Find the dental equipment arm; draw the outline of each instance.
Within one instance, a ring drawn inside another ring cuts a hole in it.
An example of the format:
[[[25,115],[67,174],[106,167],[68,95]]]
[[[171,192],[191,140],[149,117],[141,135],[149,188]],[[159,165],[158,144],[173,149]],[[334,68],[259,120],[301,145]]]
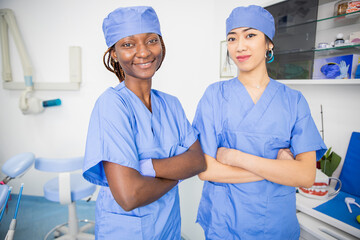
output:
[[[33,90],[29,90],[27,87],[22,93],[20,97],[19,104],[19,106],[23,114],[34,114],[43,112],[46,107],[56,106],[60,106],[61,105],[61,101],[60,99],[48,100],[45,101],[35,97],[31,96],[33,94]]]
[[[8,43],[8,37],[6,24],[8,25],[11,32],[20,56],[20,59],[22,64],[25,81],[25,85],[29,90],[33,88],[32,78],[33,72],[32,66],[24,44],[21,37],[19,29],[16,23],[15,17],[13,11],[10,9],[0,9],[1,21],[2,48],[3,56],[3,68],[5,66],[4,70],[6,70],[3,75],[5,81],[12,81],[10,69],[10,63]]]
[[[18,27],[16,21],[13,11],[10,9],[0,9],[0,24],[1,46],[3,70],[3,78],[4,80],[3,85],[5,89],[13,89],[20,90],[25,88],[21,95],[19,102],[19,106],[23,114],[32,114],[41,113],[45,107],[62,105],[60,99],[44,101],[32,96],[34,89],[47,90],[77,90],[80,88],[81,76],[81,52],[79,47],[70,47],[70,83],[33,83],[33,69]],[[12,78],[10,62],[8,27],[13,37],[14,41],[19,54],[23,70],[25,85],[18,82],[13,82]],[[47,101],[53,101],[53,104],[48,104]]]
[[[9,52],[8,34],[7,27],[9,27],[16,45],[19,54],[23,69],[25,84],[25,89],[21,95],[20,99],[19,106],[21,110],[24,114],[31,113],[35,113],[43,111],[43,108],[39,107],[41,105],[37,103],[36,98],[31,98],[27,97],[34,91],[33,87],[32,76],[33,72],[31,63],[23,42],[12,10],[8,9],[0,9],[1,20],[1,45],[2,51],[3,73],[3,77],[5,82],[11,82],[12,80],[10,61]]]

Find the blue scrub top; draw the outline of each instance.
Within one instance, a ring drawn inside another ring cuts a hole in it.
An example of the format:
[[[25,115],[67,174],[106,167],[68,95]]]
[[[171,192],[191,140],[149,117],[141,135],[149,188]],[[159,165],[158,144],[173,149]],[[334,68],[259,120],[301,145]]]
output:
[[[151,90],[151,96],[152,112],[150,112],[137,96],[127,88],[123,82],[116,87],[107,89],[98,99],[92,112],[88,132],[83,170],[83,175],[86,180],[102,186],[97,199],[96,212],[96,224],[95,229],[96,239],[181,239],[181,234],[178,186],[175,187],[155,202],[128,212],[124,211],[114,199],[109,188],[103,167],[102,161],[108,161],[132,168],[139,171],[139,161],[147,158],[158,159],[171,157],[183,153],[196,141],[197,137],[192,127],[188,121],[181,105],[177,98],[156,90]]]
[[[279,149],[289,148],[295,156],[302,152],[316,151],[317,161],[325,153],[326,147],[312,118],[307,102],[301,93],[271,79],[258,102],[254,104],[247,90],[238,79],[234,79],[215,83],[209,86],[199,102],[193,125],[199,133],[199,137],[204,153],[216,158],[217,148],[222,147],[237,149],[247,153],[266,158],[276,159]],[[234,184],[228,184],[205,181],[201,200],[198,211],[197,222],[203,227],[207,239],[299,239],[299,226],[296,216],[295,188],[275,183],[265,180],[255,182]]]

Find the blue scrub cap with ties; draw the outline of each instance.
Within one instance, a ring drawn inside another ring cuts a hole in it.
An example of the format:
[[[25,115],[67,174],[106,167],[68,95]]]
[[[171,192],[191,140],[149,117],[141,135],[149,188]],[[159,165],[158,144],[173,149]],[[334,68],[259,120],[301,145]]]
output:
[[[264,33],[268,37],[272,40],[275,34],[275,25],[273,16],[265,9],[259,6],[255,5],[251,5],[247,7],[238,7],[234,9],[229,16],[226,21],[226,37],[230,31],[236,28],[244,27],[248,27],[256,29]]]
[[[108,47],[113,46],[116,42],[125,37],[132,35],[144,33],[155,33],[161,36],[160,25],[157,15],[155,11],[152,7],[144,6],[135,6],[133,7],[124,7],[118,8],[113,11],[104,19],[102,29],[103,27],[104,36]]]

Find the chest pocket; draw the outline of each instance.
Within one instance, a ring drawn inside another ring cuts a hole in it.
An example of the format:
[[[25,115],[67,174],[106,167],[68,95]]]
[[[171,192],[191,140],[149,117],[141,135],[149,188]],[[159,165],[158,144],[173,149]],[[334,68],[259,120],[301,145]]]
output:
[[[290,140],[286,138],[282,137],[271,137],[267,142],[265,145],[264,154],[267,158],[276,159],[279,149],[290,148]]]
[[[183,153],[187,151],[189,149],[185,147],[184,147],[177,143],[172,146],[161,146],[155,147],[151,149],[146,149],[142,150],[141,148],[138,149],[139,153],[139,159],[146,159],[150,158],[154,159],[159,158],[157,159],[172,157]]]
[[[170,149],[169,153],[169,157],[172,157],[183,153],[187,151],[189,149],[185,147],[184,147],[179,144],[177,144],[173,145]]]
[[[223,147],[235,149],[251,154],[262,157],[270,158],[275,159],[279,150],[283,148],[290,148],[290,140],[284,137],[276,136],[270,136],[265,134],[248,132],[235,131],[227,130],[223,130],[218,136],[218,141],[219,147]]]

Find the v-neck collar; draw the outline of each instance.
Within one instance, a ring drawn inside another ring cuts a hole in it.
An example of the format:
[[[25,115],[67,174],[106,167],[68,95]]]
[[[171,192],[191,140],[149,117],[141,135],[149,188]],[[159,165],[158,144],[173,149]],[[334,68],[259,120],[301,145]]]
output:
[[[120,84],[123,84],[123,86],[127,91],[133,100],[143,107],[148,116],[151,117],[154,115],[154,111],[156,111],[158,103],[157,104],[156,97],[154,96],[154,92],[152,88],[150,91],[151,105],[151,111],[149,110],[137,95],[128,88],[126,86],[124,82],[124,81]]]
[[[244,85],[237,79],[233,79],[238,82],[235,84],[237,93],[236,94],[240,96],[247,96],[245,97],[241,97],[244,105],[247,106],[248,110],[242,121],[242,125],[249,127],[253,127],[257,124],[261,117],[267,109],[273,98],[275,96],[280,85],[274,80],[270,78],[270,80],[264,91],[259,99],[255,105],[250,95],[247,91]]]

